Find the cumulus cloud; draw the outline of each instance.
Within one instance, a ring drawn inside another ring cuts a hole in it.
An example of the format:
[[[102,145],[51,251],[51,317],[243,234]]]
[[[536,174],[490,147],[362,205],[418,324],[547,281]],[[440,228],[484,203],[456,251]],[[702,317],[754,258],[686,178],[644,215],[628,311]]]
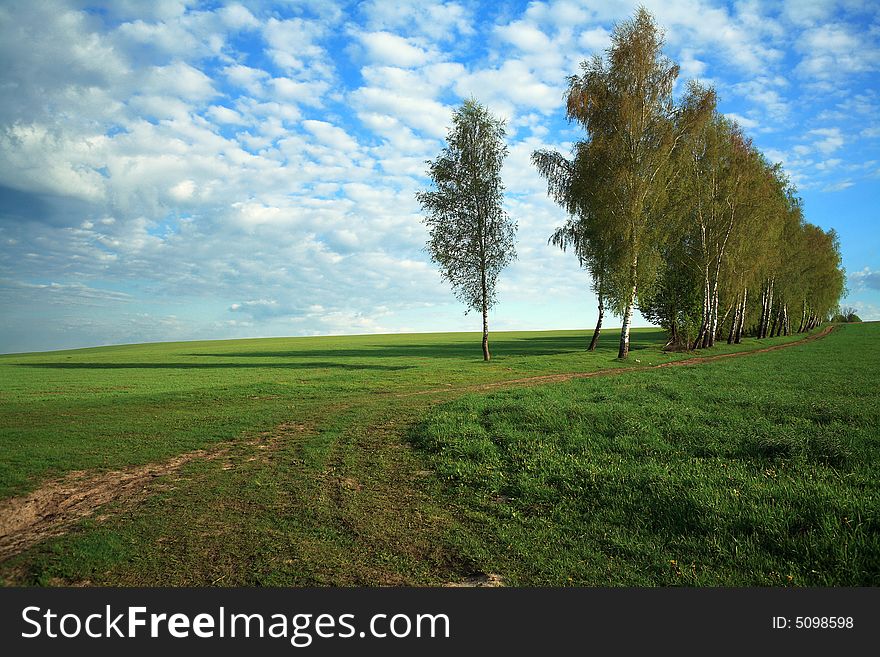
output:
[[[735,112],[728,112],[724,114],[729,120],[734,121],[743,128],[747,130],[752,130],[757,128],[760,126],[760,122],[742,115]]]
[[[811,130],[806,134],[814,138],[813,145],[817,150],[826,155],[830,154],[838,150],[843,146],[845,141],[841,129],[836,128],[823,128]]]
[[[873,270],[866,265],[862,270],[850,273],[848,277],[850,285],[854,291],[867,290],[867,289],[880,291],[880,270]]]
[[[364,48],[367,60],[374,63],[405,67],[415,66],[426,63],[430,59],[430,55],[427,51],[411,42],[411,40],[388,32],[368,32],[359,34],[358,39]]]
[[[826,185],[822,188],[822,192],[836,192],[845,190],[851,187],[855,184],[852,180],[845,180],[834,183]]]
[[[479,97],[505,115],[512,116],[515,108],[536,109],[544,113],[559,109],[562,92],[561,86],[552,86],[542,81],[531,72],[526,62],[519,60],[507,60],[498,68],[480,70],[461,77],[455,84],[456,91],[461,95]]]
[[[463,36],[468,36],[474,34],[473,17],[469,9],[457,2],[428,2],[424,0],[371,0],[361,4],[360,8],[363,13],[367,27],[375,31],[392,31],[403,30],[421,37],[427,37],[436,41],[448,41]]]
[[[834,81],[848,75],[876,71],[880,65],[880,50],[875,43],[866,40],[860,35],[852,31],[849,26],[833,23],[815,26],[805,31],[799,40],[798,49],[803,55],[796,69],[797,74],[805,78],[826,81]]]

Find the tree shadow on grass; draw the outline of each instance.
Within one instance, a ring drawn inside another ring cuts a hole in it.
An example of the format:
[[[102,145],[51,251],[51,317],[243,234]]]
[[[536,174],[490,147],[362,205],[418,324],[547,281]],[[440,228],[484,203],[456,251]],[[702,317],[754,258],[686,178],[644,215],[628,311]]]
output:
[[[15,364],[19,367],[58,369],[206,369],[255,368],[308,369],[374,370],[393,371],[411,369],[415,366],[399,365],[355,364],[329,362],[313,362],[273,363],[136,363],[97,363],[63,362],[23,363]],[[230,353],[225,356],[231,357]]]
[[[186,356],[225,358],[367,358],[371,359],[396,357],[411,358],[456,358],[465,359],[482,358],[480,339],[478,335],[473,342],[399,344],[370,344],[354,348],[324,349],[296,349],[269,351],[254,351],[215,353],[192,352]],[[547,356],[586,351],[592,335],[592,331],[585,331],[583,335],[567,336],[539,336],[523,338],[493,340],[490,335],[490,347],[493,357]],[[634,351],[664,345],[665,332],[661,329],[640,331],[632,335],[630,348]],[[616,354],[619,344],[619,331],[611,330],[601,335],[596,352],[612,352]]]

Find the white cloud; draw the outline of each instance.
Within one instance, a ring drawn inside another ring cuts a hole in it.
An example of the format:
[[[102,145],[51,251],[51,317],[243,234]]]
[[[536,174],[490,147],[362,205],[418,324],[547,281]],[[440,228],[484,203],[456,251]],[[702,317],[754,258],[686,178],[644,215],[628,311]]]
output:
[[[237,30],[256,28],[261,24],[248,9],[242,5],[236,3],[224,7],[219,10],[219,14],[226,25]]]
[[[823,192],[833,192],[842,191],[847,189],[853,186],[855,184],[850,180],[845,180],[832,184],[824,186],[822,189]]]
[[[420,65],[428,62],[431,58],[430,54],[422,48],[414,44],[409,40],[398,35],[383,31],[381,32],[368,32],[358,34],[358,39],[364,48],[366,57],[369,62],[394,66],[408,67]]]
[[[580,32],[577,38],[577,44],[589,53],[602,54],[611,44],[611,33],[603,27],[596,27],[584,30]]]
[[[432,99],[419,97],[376,87],[363,87],[352,93],[352,100],[360,112],[390,116],[395,118],[405,125],[433,137],[444,137],[451,118],[451,109]]]
[[[728,120],[735,121],[740,126],[746,130],[752,130],[757,128],[760,126],[760,122],[737,113],[733,112],[729,112],[724,114]]]
[[[832,158],[815,164],[815,169],[821,171],[829,171],[838,168],[843,162],[843,160],[839,158]]]
[[[208,113],[215,122],[222,124],[244,124],[246,123],[241,115],[237,112],[224,106],[215,105],[208,108]]]
[[[297,82],[288,78],[272,78],[271,83],[278,98],[288,101],[292,101],[312,106],[321,106],[322,102],[322,97],[329,87],[329,83],[323,80],[303,82]]]
[[[302,76],[308,79],[332,77],[333,67],[326,52],[319,42],[326,34],[330,23],[314,20],[308,20],[300,18],[285,20],[270,18],[263,27],[263,35],[269,47],[267,52],[275,64],[292,75]]]
[[[168,65],[155,67],[149,73],[143,87],[144,92],[149,94],[174,96],[189,101],[195,101],[206,100],[217,95],[210,77],[196,68],[184,62],[177,61]]]
[[[814,147],[820,152],[827,155],[839,150],[844,144],[845,140],[840,128],[823,128],[811,130],[806,134],[814,138],[813,143]]]
[[[799,40],[798,49],[804,55],[796,68],[797,74],[804,78],[830,82],[839,82],[841,78],[848,75],[876,71],[880,66],[880,51],[875,44],[867,42],[847,26],[832,23],[816,26],[805,31]]]
[[[509,59],[498,68],[481,70],[462,76],[455,84],[456,91],[462,96],[473,96],[482,100],[491,106],[496,106],[498,112],[508,116],[513,113],[512,107],[519,107],[525,110],[535,109],[544,113],[560,109],[562,94],[562,87],[553,87],[537,78],[522,60]]]
[[[193,197],[196,187],[196,183],[192,180],[183,180],[170,188],[169,193],[175,199],[179,201],[185,201]]]
[[[328,122],[313,120],[305,120],[302,125],[315,136],[319,143],[330,147],[339,151],[358,151],[358,145],[356,141],[342,129]]]
[[[860,291],[868,289],[876,290],[880,290],[880,270],[872,270],[870,267],[866,266],[861,270],[850,273],[848,277],[850,286],[856,291]]]
[[[496,30],[502,39],[507,42],[524,51],[531,52],[545,52],[551,48],[551,41],[546,34],[535,26],[525,21],[516,21],[504,26],[499,26]]]
[[[760,76],[732,85],[732,91],[759,107],[772,119],[776,121],[781,120],[790,113],[790,105],[783,93],[779,88],[779,81],[765,76]]]
[[[474,33],[472,17],[469,10],[457,2],[430,2],[423,0],[371,0],[362,4],[360,9],[365,13],[367,28],[376,31],[392,31],[403,30],[438,41],[449,41],[457,37],[470,35]]]
[[[230,82],[243,88],[253,95],[260,95],[263,90],[262,82],[271,76],[264,70],[237,64],[225,67],[222,71]]]

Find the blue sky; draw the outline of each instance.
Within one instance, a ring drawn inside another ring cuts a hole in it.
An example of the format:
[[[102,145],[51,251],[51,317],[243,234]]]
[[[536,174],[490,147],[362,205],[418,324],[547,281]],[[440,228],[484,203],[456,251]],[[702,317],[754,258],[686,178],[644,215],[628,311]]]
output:
[[[507,211],[519,223],[518,261],[502,273],[491,329],[580,328],[595,322],[595,300],[573,256],[546,246],[547,237],[564,219],[528,160],[534,148],[568,149],[581,133],[564,120],[562,99],[567,76],[577,72],[579,62],[607,47],[613,23],[631,16],[637,3],[621,1],[504,3],[376,1],[368,2],[130,2],[3,2],[0,12],[0,353],[149,341],[271,336],[479,329],[479,319],[464,312],[429,261],[415,191],[426,186],[425,163],[440,151],[453,108],[472,95],[508,121],[510,154],[504,168]],[[875,2],[712,2],[708,0],[645,1],[666,34],[666,53],[683,68],[679,88],[688,77],[716,86],[720,111],[737,119],[771,161],[781,161],[801,191],[807,220],[840,233],[851,304],[865,318],[880,319],[880,93],[880,13]]]

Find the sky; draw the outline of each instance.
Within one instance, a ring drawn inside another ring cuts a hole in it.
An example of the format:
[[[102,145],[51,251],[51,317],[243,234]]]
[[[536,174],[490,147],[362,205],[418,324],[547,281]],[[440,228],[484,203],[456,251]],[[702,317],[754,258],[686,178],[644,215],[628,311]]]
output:
[[[536,148],[553,148],[567,154],[583,132],[564,118],[566,78],[578,72],[580,62],[607,49],[614,24],[631,17],[638,3],[621,0],[510,2],[319,1],[204,3],[177,0],[93,2],[26,0],[0,3],[0,353],[157,341],[335,334],[480,330],[480,320],[455,299],[424,250],[427,234],[414,193],[429,186],[426,162],[440,154],[453,110],[471,96],[507,121],[509,153],[503,171],[506,211],[518,223],[517,260],[500,275],[498,304],[489,317],[491,330],[585,328],[596,322],[596,300],[574,255],[547,245],[549,234],[566,219],[528,159]],[[845,301],[864,319],[880,319],[880,77],[880,6],[876,2],[644,0],[665,34],[665,54],[680,64],[679,92],[690,78],[715,86],[721,112],[737,120],[771,162],[781,162],[799,189],[808,222],[839,232],[849,291]]]

